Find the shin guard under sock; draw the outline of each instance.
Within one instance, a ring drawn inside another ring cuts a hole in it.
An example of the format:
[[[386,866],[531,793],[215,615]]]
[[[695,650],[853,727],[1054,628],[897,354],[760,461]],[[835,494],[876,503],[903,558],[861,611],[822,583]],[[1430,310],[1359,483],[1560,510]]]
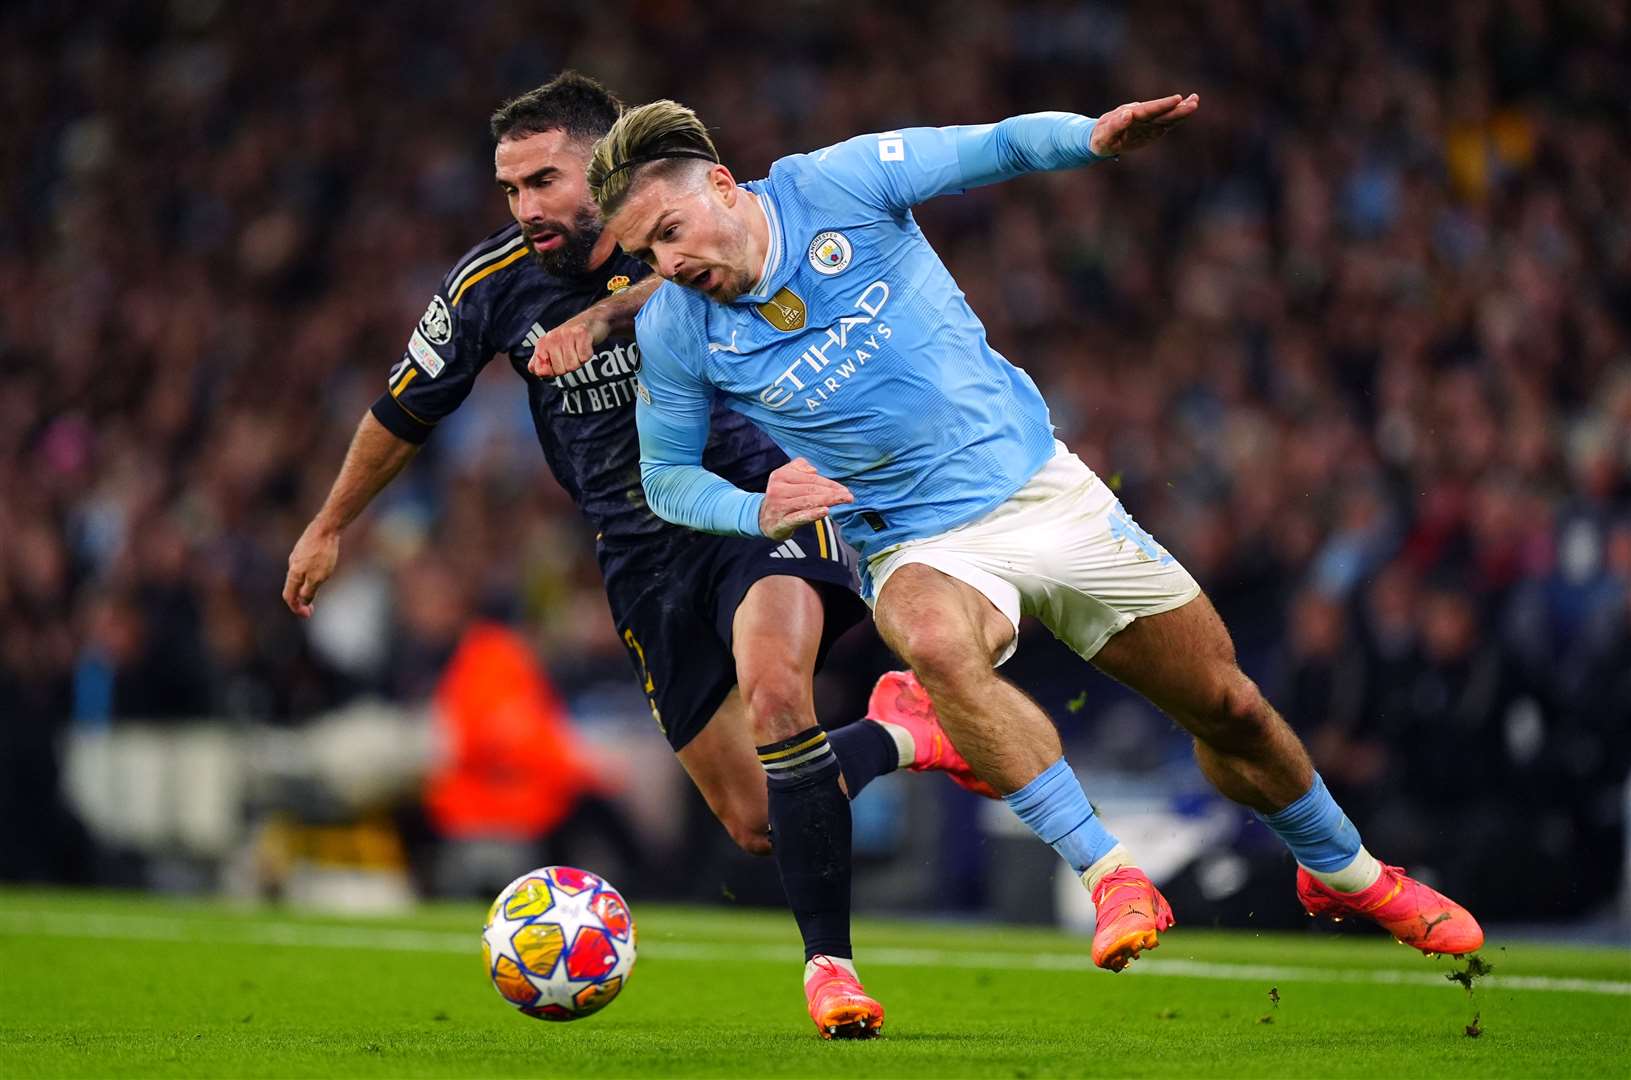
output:
[[[1019,790],[1003,798],[1021,820],[1046,842],[1080,874],[1087,870],[1118,845],[1118,841],[1100,822],[1078,780],[1063,757]]]
[[[772,848],[786,896],[804,939],[806,960],[818,954],[852,958],[850,934],[851,822],[849,803],[839,785],[840,765],[825,731],[813,726],[795,736],[758,748],[760,761],[767,775]]]
[[[1358,831],[1329,793],[1317,771],[1310,790],[1279,811],[1256,815],[1280,837],[1300,864],[1319,880],[1340,892],[1359,892],[1380,877],[1381,866],[1364,847]]]

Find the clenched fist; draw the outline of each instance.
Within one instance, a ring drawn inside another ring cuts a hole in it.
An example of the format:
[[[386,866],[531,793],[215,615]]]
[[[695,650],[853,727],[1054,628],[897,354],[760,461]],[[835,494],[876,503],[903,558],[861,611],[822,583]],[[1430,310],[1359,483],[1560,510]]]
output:
[[[844,485],[822,476],[804,458],[798,458],[771,472],[759,517],[760,530],[770,539],[783,540],[790,536],[800,527],[827,517],[831,507],[854,502],[854,497]]]
[[[594,357],[597,345],[609,334],[609,323],[590,309],[570,319],[544,334],[536,344],[533,356],[528,365],[529,372],[538,377],[560,376],[576,370]]]

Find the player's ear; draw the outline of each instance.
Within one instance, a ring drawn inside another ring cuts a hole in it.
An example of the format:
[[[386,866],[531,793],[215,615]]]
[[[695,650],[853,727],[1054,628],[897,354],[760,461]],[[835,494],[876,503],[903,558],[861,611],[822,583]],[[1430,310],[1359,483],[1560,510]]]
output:
[[[730,171],[723,164],[715,164],[708,170],[707,185],[727,208],[733,208],[740,195],[740,190]]]

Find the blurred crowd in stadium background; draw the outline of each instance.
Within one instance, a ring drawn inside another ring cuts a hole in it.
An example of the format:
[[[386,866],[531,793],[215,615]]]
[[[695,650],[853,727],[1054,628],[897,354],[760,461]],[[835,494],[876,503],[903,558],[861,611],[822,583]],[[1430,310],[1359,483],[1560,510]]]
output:
[[[1244,663],[1294,724],[1379,855],[1435,868],[1463,900],[1518,918],[1583,914],[1614,895],[1622,872],[1631,721],[1631,10],[1611,0],[1464,2],[850,5],[799,0],[753,10],[674,0],[617,5],[111,3],[63,7],[24,0],[0,13],[0,84],[8,126],[0,192],[0,797],[6,822],[44,819],[66,730],[202,717],[293,726],[362,694],[422,702],[472,614],[499,616],[527,636],[580,723],[644,710],[601,594],[589,536],[542,466],[516,376],[501,363],[345,541],[341,571],[308,626],[280,605],[285,559],[439,278],[469,245],[506,220],[491,180],[485,117],[498,102],[572,65],[632,102],[672,95],[698,108],[739,177],[760,176],[774,158],[873,129],[991,120],[1041,108],[1096,112],[1125,100],[1198,90],[1202,112],[1163,144],[1124,162],[1006,184],[923,206],[918,216],[1002,350],[1041,384],[1063,436],[1205,585],[1235,632]],[[1077,763],[1133,774],[1184,757],[1184,741],[1032,632],[1013,673],[1058,716]],[[851,636],[822,680],[825,719],[855,717],[888,657],[868,632]],[[0,838],[0,876],[84,876],[56,819]],[[1511,866],[1556,886],[1513,895]]]

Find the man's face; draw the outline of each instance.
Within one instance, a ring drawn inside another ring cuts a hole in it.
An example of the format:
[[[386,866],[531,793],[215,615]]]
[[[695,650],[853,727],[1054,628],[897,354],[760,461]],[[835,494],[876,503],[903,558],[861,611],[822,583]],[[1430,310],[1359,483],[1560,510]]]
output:
[[[533,255],[548,272],[563,276],[577,276],[586,272],[590,254],[603,229],[589,193],[585,173],[589,148],[560,129],[500,140],[495,150],[495,180],[507,198],[510,212],[524,232]]]
[[[650,264],[662,278],[699,291],[723,304],[747,292],[755,283],[760,267],[752,264],[747,231],[737,210],[748,196],[721,166],[689,170],[674,175],[641,179],[606,225],[625,252]]]

